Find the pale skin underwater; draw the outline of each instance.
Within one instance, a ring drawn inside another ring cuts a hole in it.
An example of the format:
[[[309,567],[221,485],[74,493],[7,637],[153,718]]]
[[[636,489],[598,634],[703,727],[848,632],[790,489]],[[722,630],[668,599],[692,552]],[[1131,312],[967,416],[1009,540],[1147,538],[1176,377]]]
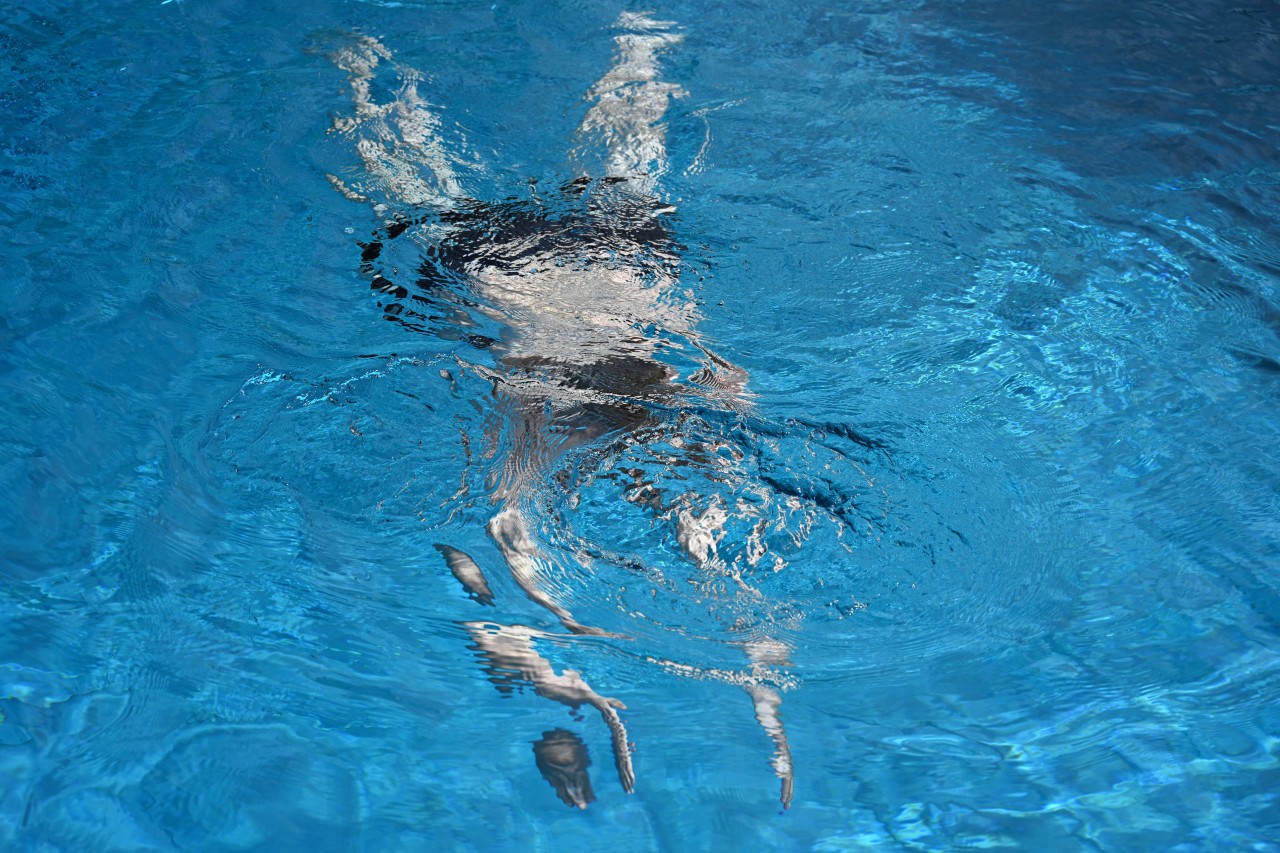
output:
[[[693,380],[703,401],[728,412],[750,410],[746,371],[717,355],[700,339],[697,303],[679,279],[680,249],[665,221],[674,208],[660,196],[661,179],[668,171],[665,116],[672,99],[686,96],[680,86],[660,80],[660,55],[683,40],[672,23],[625,12],[616,25],[614,64],[585,95],[589,105],[568,158],[575,164],[603,149],[598,178],[584,177],[559,188],[570,213],[548,214],[537,203],[484,204],[465,192],[465,167],[444,139],[442,120],[419,92],[423,74],[397,63],[390,49],[371,37],[356,37],[330,55],[351,83],[352,113],[334,119],[333,132],[350,142],[364,167],[358,179],[327,176],[344,197],[371,205],[385,223],[363,247],[361,268],[375,290],[387,296],[387,316],[417,332],[430,326],[425,304],[481,313],[504,331],[480,342],[496,360],[494,404],[509,451],[496,460],[491,497],[495,509],[486,529],[518,588],[572,634],[630,643],[626,634],[581,623],[547,578],[552,558],[537,539],[527,499],[568,452],[622,435],[637,435],[656,423],[646,406],[679,407],[688,390],[658,353],[664,336],[679,336],[700,356],[702,366]],[[558,673],[535,645],[553,635],[526,626],[464,620],[463,624],[493,681],[500,686],[530,685],[535,694],[571,708],[595,707],[610,734],[614,764],[623,791],[632,792],[636,780],[619,700],[601,696],[570,668]],[[785,809],[793,799],[794,775],[790,748],[780,715],[779,673],[790,666],[786,642],[756,632],[738,643],[749,665],[738,673],[656,660],[669,674],[734,683],[750,696],[757,721],[774,748],[771,764]],[[584,745],[566,731],[547,732],[534,750],[538,768],[564,802],[582,809],[593,800]],[[695,513],[693,496],[646,495],[645,500],[668,511],[687,559],[699,566],[713,566],[727,515],[721,501]],[[436,545],[449,572],[475,602],[489,607],[499,603],[477,560],[449,544]],[[382,259],[389,241],[410,239],[433,245],[416,286],[434,290],[422,296],[404,285]],[[373,82],[389,66],[400,82],[393,99],[377,102]],[[472,298],[459,297],[452,281],[463,281]]]

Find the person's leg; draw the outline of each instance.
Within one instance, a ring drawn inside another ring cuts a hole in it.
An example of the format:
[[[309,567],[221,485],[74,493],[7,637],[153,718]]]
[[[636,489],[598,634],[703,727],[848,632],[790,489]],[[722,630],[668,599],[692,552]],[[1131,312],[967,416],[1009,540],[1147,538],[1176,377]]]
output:
[[[588,158],[587,150],[596,145],[604,147],[603,177],[626,178],[631,192],[654,196],[658,179],[667,171],[666,127],[663,121],[670,99],[686,94],[678,85],[659,80],[659,56],[664,49],[682,40],[682,36],[671,31],[674,23],[653,20],[641,14],[623,13],[616,24],[620,31],[615,38],[617,49],[614,64],[585,95],[592,104],[577,131],[581,140],[575,150],[575,159],[581,163]]]
[[[416,207],[448,208],[464,194],[457,178],[456,160],[441,137],[442,120],[417,90],[423,75],[415,69],[396,63],[390,50],[373,37],[362,36],[332,52],[333,63],[348,74],[352,92],[353,113],[334,117],[332,131],[351,138],[367,172],[354,187],[331,174],[328,179],[349,198]],[[395,77],[394,97],[382,104],[375,100],[374,84],[378,76],[389,72]]]

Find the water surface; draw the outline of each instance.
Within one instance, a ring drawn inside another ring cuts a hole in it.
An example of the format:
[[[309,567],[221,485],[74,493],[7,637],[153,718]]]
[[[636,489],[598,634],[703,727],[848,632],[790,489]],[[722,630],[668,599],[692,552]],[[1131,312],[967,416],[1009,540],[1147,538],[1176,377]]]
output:
[[[662,50],[655,80],[673,87],[662,121],[665,169],[641,187],[677,249],[668,266],[618,261],[655,290],[636,363],[671,369],[678,391],[595,386],[615,394],[559,446],[522,427],[546,388],[565,388],[567,355],[525,392],[502,392],[519,374],[517,340],[574,341],[545,308],[447,290],[417,326],[392,321],[361,254],[394,216],[419,216],[428,200],[371,167],[340,122],[358,110],[340,52],[373,38],[389,53],[369,82],[372,103],[395,103],[408,73],[465,197],[574,215],[556,187],[610,170],[606,151],[581,135],[592,88],[617,61],[620,3],[129,1],[16,5],[0,24],[1,110],[0,569],[0,840],[19,850],[668,849],[1273,849],[1280,834],[1280,540],[1276,464],[1280,362],[1277,19],[1271,3],[866,3],[847,5],[676,2],[645,9],[679,40]],[[624,794],[600,714],[550,701],[518,674],[496,686],[469,622],[530,628],[540,658],[621,702],[637,782]],[[553,604],[618,637],[578,635],[522,589],[487,526],[500,510],[511,459]],[[532,744],[558,728],[586,744],[595,803],[568,809],[539,773]],[[744,685],[774,690],[794,772],[794,798],[783,811],[774,737]],[[718,499],[727,511],[715,565],[680,542],[680,507],[700,519]],[[379,270],[409,286],[432,239],[424,229],[386,241]],[[468,598],[435,544],[469,553],[492,586],[493,609]],[[665,510],[639,499],[641,481],[665,495]],[[335,192],[331,174],[366,201]]]

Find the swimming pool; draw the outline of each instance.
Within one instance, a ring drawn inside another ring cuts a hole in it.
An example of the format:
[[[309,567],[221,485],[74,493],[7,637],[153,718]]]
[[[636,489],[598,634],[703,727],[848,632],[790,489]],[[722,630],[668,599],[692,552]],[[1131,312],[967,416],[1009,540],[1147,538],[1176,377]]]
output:
[[[1273,849],[1280,834],[1280,560],[1276,467],[1280,362],[1276,17],[1270,4],[673,3],[577,3],[125,1],[102,9],[54,0],[5,16],[0,185],[4,255],[0,433],[0,847],[27,850],[753,849]],[[555,743],[589,755],[594,803],[568,809],[543,775]]]

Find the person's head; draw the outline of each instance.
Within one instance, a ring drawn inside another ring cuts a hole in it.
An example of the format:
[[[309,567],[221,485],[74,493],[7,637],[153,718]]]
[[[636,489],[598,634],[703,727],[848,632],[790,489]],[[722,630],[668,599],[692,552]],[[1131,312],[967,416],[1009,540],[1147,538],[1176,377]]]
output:
[[[532,743],[537,766],[541,774],[555,789],[558,797],[569,806],[585,809],[595,798],[587,771],[590,761],[586,746],[578,736],[566,730],[558,728],[544,733],[541,739]]]

